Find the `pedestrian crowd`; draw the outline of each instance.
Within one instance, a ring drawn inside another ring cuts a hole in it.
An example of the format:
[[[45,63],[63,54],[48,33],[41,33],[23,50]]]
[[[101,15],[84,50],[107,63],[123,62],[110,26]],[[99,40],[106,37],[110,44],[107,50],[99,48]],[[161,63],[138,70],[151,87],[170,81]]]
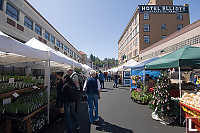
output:
[[[65,74],[63,73],[65,72],[56,72],[56,78],[55,76],[56,82],[56,88],[57,92],[56,105],[64,115],[65,125],[65,133],[70,133],[79,132],[80,130],[80,124],[78,118],[78,114],[79,106],[81,101],[87,101],[88,107],[89,122],[92,124],[98,121],[99,120],[98,109],[98,101],[100,98],[100,93],[101,89],[104,89],[104,83],[105,81],[109,82],[114,81],[113,87],[118,87],[118,77],[119,79],[118,73],[112,74],[110,73],[112,72],[103,72],[99,71],[98,74],[95,70],[91,70],[88,77],[87,78],[84,74],[75,72],[71,67],[67,68]]]

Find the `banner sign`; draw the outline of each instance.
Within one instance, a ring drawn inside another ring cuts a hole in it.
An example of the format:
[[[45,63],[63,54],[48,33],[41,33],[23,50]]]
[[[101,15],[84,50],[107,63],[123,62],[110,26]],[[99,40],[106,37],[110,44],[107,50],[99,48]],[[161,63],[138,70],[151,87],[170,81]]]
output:
[[[146,12],[151,13],[170,13],[168,14],[173,13],[189,13],[189,7],[187,6],[180,6],[164,5],[139,5],[139,12],[142,13]]]

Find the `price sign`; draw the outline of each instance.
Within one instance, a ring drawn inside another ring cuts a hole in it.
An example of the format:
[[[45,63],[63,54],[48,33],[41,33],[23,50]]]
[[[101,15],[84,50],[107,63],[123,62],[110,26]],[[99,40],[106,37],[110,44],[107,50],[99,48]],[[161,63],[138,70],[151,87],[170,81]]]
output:
[[[38,87],[37,86],[33,86],[33,89],[38,89]]]
[[[3,105],[10,104],[11,102],[11,98],[5,98],[7,99],[3,99]]]
[[[19,94],[15,92],[16,93],[11,94],[16,98],[19,97]]]
[[[14,78],[9,78],[9,83],[14,83]]]

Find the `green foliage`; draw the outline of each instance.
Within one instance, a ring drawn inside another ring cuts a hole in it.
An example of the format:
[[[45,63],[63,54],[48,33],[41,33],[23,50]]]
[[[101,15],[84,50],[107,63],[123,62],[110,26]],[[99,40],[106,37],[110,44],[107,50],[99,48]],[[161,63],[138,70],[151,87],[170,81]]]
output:
[[[148,104],[149,102],[152,98],[152,94],[148,92],[145,90],[139,91],[141,92],[134,90],[131,92],[131,98],[140,103],[144,104]]]
[[[110,67],[114,67],[118,65],[118,60],[116,60],[113,58],[104,58],[104,60],[100,60],[99,57],[97,57],[92,54],[90,55],[90,59],[94,64],[95,65],[99,67],[103,67],[106,66]]]

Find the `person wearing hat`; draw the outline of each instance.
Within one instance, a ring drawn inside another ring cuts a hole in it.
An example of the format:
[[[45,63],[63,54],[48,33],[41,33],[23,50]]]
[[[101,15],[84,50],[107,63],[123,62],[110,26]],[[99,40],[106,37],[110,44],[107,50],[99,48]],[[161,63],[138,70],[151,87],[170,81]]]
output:
[[[74,129],[72,128],[75,127],[75,130],[78,131],[80,130],[80,127],[79,122],[77,116],[77,114],[75,110],[75,104],[78,98],[79,100],[80,98],[80,94],[76,85],[77,84],[76,79],[72,77],[73,71],[72,67],[67,69],[67,73],[64,77],[64,84],[62,90],[63,88],[63,99],[64,105],[65,121],[66,129],[67,133],[73,133]]]
[[[95,70],[91,70],[90,72],[90,76],[85,82],[83,90],[86,92],[88,103],[88,107],[89,119],[90,123],[92,123],[99,120],[98,111],[98,100],[100,97],[100,92],[101,88],[100,84],[99,79],[96,78],[96,72]],[[93,115],[93,113],[95,110],[95,115]]]

